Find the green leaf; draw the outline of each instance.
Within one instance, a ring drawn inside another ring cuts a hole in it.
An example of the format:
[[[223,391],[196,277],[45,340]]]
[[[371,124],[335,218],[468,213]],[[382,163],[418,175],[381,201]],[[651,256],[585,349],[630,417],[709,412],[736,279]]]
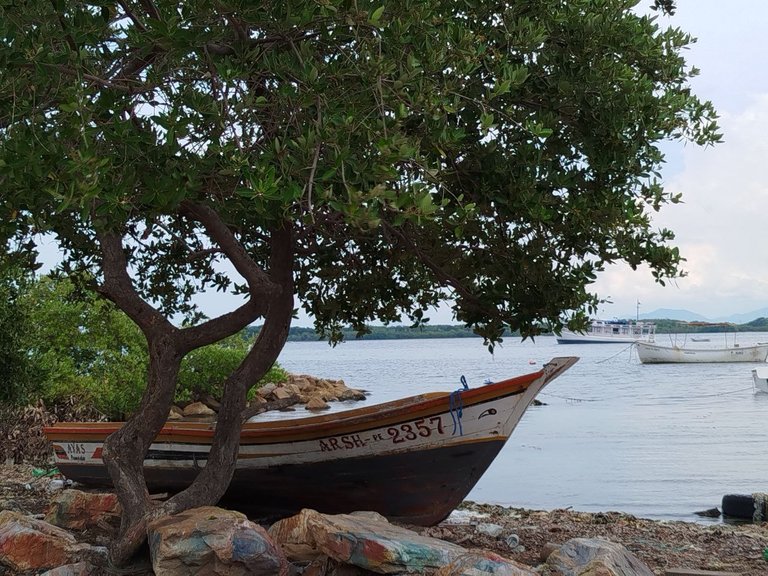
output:
[[[383,5],[371,12],[369,19],[369,23],[373,25],[378,25],[385,8],[385,6]]]

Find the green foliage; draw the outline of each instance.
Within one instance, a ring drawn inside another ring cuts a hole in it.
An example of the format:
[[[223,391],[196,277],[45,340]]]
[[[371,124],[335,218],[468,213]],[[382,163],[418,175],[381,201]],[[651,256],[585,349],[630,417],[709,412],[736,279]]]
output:
[[[339,340],[346,325],[363,334],[369,321],[425,323],[424,313],[439,301],[451,297],[456,318],[493,343],[508,329],[535,336],[543,325],[561,326],[564,313],[583,321],[601,302],[588,288],[606,264],[623,260],[635,268],[645,263],[660,282],[681,272],[682,257],[672,243],[674,233],[651,226],[652,213],[681,199],[663,189],[659,177],[662,140],[677,139],[707,145],[720,140],[713,106],[693,96],[688,80],[697,72],[681,56],[693,38],[676,28],[661,29],[654,18],[638,15],[627,0],[541,0],[534,2],[411,0],[386,4],[340,0],[277,2],[153,1],[128,12],[124,4],[33,0],[23,5],[0,3],[0,67],[14,72],[0,78],[0,239],[27,238],[41,229],[58,235],[68,269],[87,270],[96,283],[103,281],[99,233],[118,232],[140,293],[169,316],[180,312],[196,319],[192,297],[203,288],[245,291],[217,266],[222,253],[187,209],[190,201],[215,210],[259,269],[270,270],[269,237],[278,224],[290,230],[295,244],[295,290],[322,335]],[[672,2],[655,2],[662,11],[672,13]]]
[[[7,263],[0,257],[0,404],[22,405],[28,402],[34,391],[36,379],[33,361],[27,353],[27,327],[29,323],[29,313],[25,306],[19,301],[29,281],[27,275],[20,269]]]
[[[206,396],[216,399],[220,399],[223,393],[223,384],[228,375],[233,373],[249,350],[252,340],[241,335],[235,335],[216,344],[195,350],[186,356],[182,362],[176,390],[175,401],[180,402],[186,402],[200,399]],[[278,383],[287,380],[288,373],[280,367],[275,364],[255,387],[250,388],[249,397],[253,397],[259,387],[270,382]]]
[[[70,281],[44,277],[32,285],[24,297],[29,310],[28,339],[29,353],[39,373],[40,383],[39,395],[48,405],[59,403],[73,397],[91,405],[111,419],[120,419],[135,409],[145,386],[147,358],[146,344],[142,335],[133,323],[112,304],[89,293],[80,293]]]
[[[42,400],[49,405],[61,404],[75,398],[82,404],[92,407],[112,420],[122,420],[136,410],[145,387],[148,357],[145,338],[127,316],[112,304],[88,292],[78,291],[72,282],[48,277],[35,280],[29,279],[20,285],[11,276],[0,276],[0,292],[7,293],[13,292],[14,298],[0,300],[0,312],[9,322],[3,322],[0,334],[0,353],[6,369],[0,373],[3,379],[0,400],[1,404],[24,404]],[[185,358],[177,388],[177,399],[181,401],[194,400],[206,394],[220,400],[224,378],[236,368],[251,345],[241,334],[217,344],[196,350]],[[277,364],[261,382],[285,380],[286,374]]]

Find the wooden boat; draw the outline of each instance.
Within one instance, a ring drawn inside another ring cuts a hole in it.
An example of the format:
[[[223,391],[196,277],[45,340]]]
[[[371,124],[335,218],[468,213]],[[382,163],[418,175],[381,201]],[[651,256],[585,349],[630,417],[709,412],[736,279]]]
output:
[[[428,526],[443,520],[468,494],[506,442],[526,410],[543,387],[577,361],[576,357],[554,358],[539,371],[476,388],[467,388],[452,392],[434,392],[349,411],[305,418],[244,424],[242,431],[236,470],[223,503],[260,518],[284,517],[307,507],[329,513],[374,510],[396,521]],[[151,492],[177,492],[188,486],[205,463],[216,424],[169,421],[152,444],[144,464],[146,482]],[[87,485],[107,485],[111,482],[101,457],[104,439],[122,424],[118,423],[59,423],[44,430],[52,444],[58,469],[69,479]]]
[[[768,394],[768,366],[763,367],[759,367],[752,369],[752,373],[755,390],[756,392],[760,392]]]
[[[721,348],[697,348],[674,346],[664,346],[653,343],[636,342],[639,361],[646,364],[655,363],[708,363],[753,362],[765,362],[768,357],[768,343],[749,346],[741,346],[737,345]]]
[[[556,339],[559,344],[613,343],[620,343],[629,344],[639,341],[653,342],[655,334],[655,323],[651,322],[624,320],[593,320],[585,333],[579,333],[564,329]]]

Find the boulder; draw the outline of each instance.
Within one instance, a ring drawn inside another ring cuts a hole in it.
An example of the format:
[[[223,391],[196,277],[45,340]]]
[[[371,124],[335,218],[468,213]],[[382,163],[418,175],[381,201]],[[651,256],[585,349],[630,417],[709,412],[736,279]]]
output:
[[[185,407],[183,410],[183,416],[188,417],[208,417],[216,415],[215,411],[210,408],[201,402],[193,402]]]
[[[278,400],[285,400],[290,398],[293,396],[292,392],[288,389],[284,387],[279,387],[274,390],[272,394],[273,397]]]
[[[300,392],[311,385],[311,377],[302,375],[295,375],[291,377],[290,376],[289,380]]]
[[[464,548],[444,541],[419,535],[415,532],[391,524],[378,514],[351,514],[325,515],[313,510],[304,509],[297,515],[278,522],[270,528],[270,534],[279,545],[303,545],[337,561],[379,573],[419,572],[447,565],[466,552]]]
[[[577,538],[568,541],[547,557],[546,565],[554,569],[563,576],[654,576],[654,572],[636,556],[621,545],[610,541],[598,538]]]
[[[310,410],[323,410],[330,409],[330,405],[320,397],[311,397],[305,405],[305,409]]]
[[[356,389],[348,388],[341,392],[338,396],[339,401],[360,401],[365,400],[367,396],[364,391]]]
[[[54,568],[41,574],[40,576],[92,576],[95,574],[100,573],[98,568],[87,562],[79,562],[72,564],[68,564]]]
[[[338,562],[327,557],[323,557],[314,561],[305,567],[301,573],[301,576],[378,576],[378,573],[355,566]]]
[[[51,504],[45,517],[46,521],[56,526],[71,530],[83,530],[95,527],[105,529],[116,528],[120,519],[121,509],[116,495],[112,493],[89,493],[74,489],[68,489],[61,492]]]
[[[278,386],[274,383],[268,383],[258,388],[257,393],[260,397],[267,398]]]
[[[274,543],[263,528],[247,519],[244,514],[215,507],[201,507],[170,516],[160,518],[150,523],[147,532],[153,569],[155,573],[167,576],[197,575],[216,576],[220,575],[237,576],[254,575],[287,576],[289,566],[284,554]]]
[[[41,520],[34,519],[12,511],[1,511],[0,516],[0,563],[18,572],[47,570],[68,564],[85,561],[103,564],[106,560],[106,548],[77,543],[75,537],[67,531]]]
[[[470,552],[459,557],[450,564],[435,571],[434,576],[536,576],[540,574],[530,567],[502,557],[490,552]]]

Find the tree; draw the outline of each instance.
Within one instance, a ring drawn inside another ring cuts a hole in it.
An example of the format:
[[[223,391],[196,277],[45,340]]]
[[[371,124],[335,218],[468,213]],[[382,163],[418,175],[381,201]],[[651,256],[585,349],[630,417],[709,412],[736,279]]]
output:
[[[106,441],[104,457],[125,511],[112,561],[125,561],[141,541],[148,518],[219,500],[232,475],[247,391],[274,363],[286,339],[296,296],[323,335],[336,342],[345,324],[363,332],[369,320],[427,322],[426,312],[437,302],[450,297],[455,315],[493,345],[506,327],[534,337],[541,322],[581,324],[600,301],[587,287],[607,262],[647,263],[658,280],[678,274],[681,258],[669,230],[653,230],[649,213],[679,199],[663,190],[657,171],[664,160],[657,143],[670,137],[706,144],[719,140],[713,107],[692,95],[687,81],[694,74],[680,54],[693,39],[678,29],[661,30],[654,19],[635,14],[628,0],[547,0],[516,2],[410,0],[382,5],[340,0],[274,2],[130,0],[82,2],[3,2],[0,14],[0,65],[13,72],[0,78],[0,223],[0,232],[11,248],[41,232],[55,235],[63,254],[62,271],[89,280],[92,288],[122,309],[142,329],[149,351],[147,386],[138,413]],[[182,359],[193,350],[234,334],[258,319],[264,323],[252,349],[226,381],[209,463],[189,488],[158,506],[149,499],[142,473],[143,456],[166,419]],[[242,306],[213,320],[201,318],[190,301],[195,292],[212,288],[243,294]],[[229,261],[239,277],[222,272],[221,261]],[[181,313],[191,322],[179,328],[171,320]]]
[[[28,275],[16,265],[0,257],[0,404],[16,405],[23,404],[28,400],[35,384],[33,363],[27,353],[27,341],[25,329],[29,319],[28,310],[19,302],[29,282]]]

